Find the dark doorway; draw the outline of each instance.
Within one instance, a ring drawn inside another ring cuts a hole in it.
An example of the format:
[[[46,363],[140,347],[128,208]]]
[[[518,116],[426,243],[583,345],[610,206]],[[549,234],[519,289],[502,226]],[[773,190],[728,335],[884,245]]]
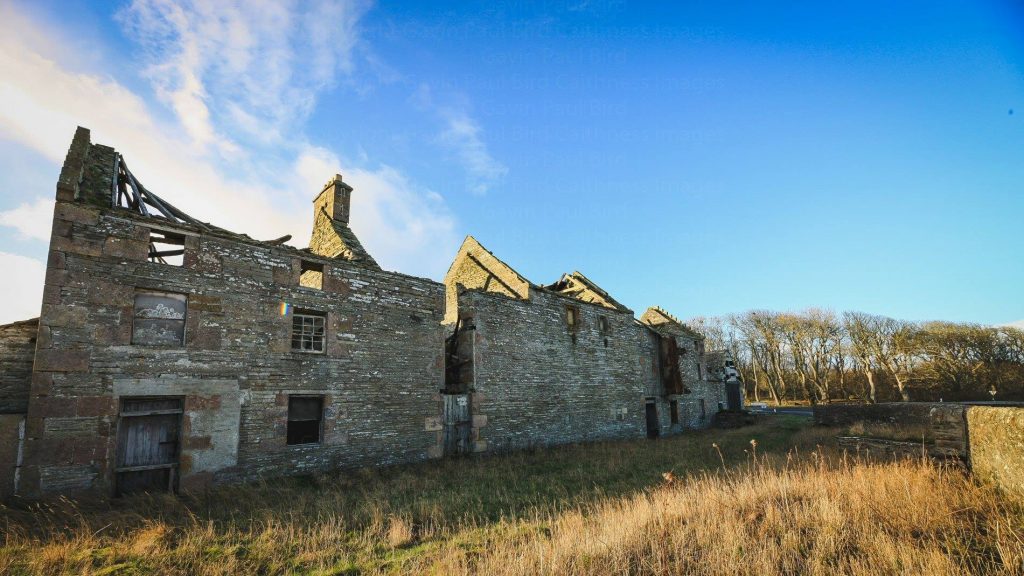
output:
[[[122,400],[118,431],[118,449],[116,473],[116,490],[118,494],[141,492],[174,491],[176,487],[179,461],[182,408],[182,400],[178,398],[128,398]]]
[[[646,415],[647,437],[650,438],[655,438],[659,436],[660,432],[660,425],[658,420],[658,416],[656,404],[652,402],[648,402],[645,407]]]
[[[733,411],[738,411],[742,410],[742,399],[740,387],[741,383],[735,380],[726,383],[727,398],[728,404],[728,410]]]
[[[679,423],[679,409],[677,400],[670,400],[670,408],[671,424],[675,425]]]

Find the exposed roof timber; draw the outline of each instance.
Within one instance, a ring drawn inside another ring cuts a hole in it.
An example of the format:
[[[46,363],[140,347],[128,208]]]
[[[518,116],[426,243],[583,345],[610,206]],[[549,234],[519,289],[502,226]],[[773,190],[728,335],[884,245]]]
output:
[[[195,219],[143,186],[129,169],[126,162],[121,154],[115,152],[114,175],[112,179],[111,202],[112,207],[132,210],[144,216],[155,217],[161,217],[171,222],[187,224],[197,227],[204,231],[213,231],[231,235],[248,237],[247,235],[235,233]],[[286,235],[264,243],[275,245],[283,244],[291,239],[292,235]]]
[[[583,301],[622,311],[628,311],[629,309],[617,301],[590,279],[578,271],[574,271],[570,274],[565,274],[556,282],[542,288]],[[590,300],[585,300],[581,297],[589,292]]]
[[[652,306],[645,311],[641,318],[641,322],[646,324],[656,330],[660,331],[668,327],[696,339],[703,340],[704,336],[664,309],[659,306]]]

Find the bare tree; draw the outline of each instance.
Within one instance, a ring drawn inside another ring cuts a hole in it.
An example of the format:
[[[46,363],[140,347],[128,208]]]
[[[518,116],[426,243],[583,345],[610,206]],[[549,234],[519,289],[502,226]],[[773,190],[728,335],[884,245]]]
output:
[[[845,330],[849,339],[851,356],[855,365],[865,376],[868,386],[868,400],[872,403],[877,403],[877,389],[874,375],[877,367],[874,356],[872,342],[874,338],[873,326],[875,317],[868,314],[857,312],[847,312],[843,314]]]

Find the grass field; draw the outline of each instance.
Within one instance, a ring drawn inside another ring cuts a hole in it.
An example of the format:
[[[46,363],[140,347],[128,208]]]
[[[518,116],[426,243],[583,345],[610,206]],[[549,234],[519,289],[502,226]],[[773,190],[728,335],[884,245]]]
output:
[[[839,430],[806,428],[805,420],[781,416],[745,429],[694,433],[667,439],[572,446],[491,457],[273,481],[262,484],[226,487],[200,495],[135,497],[106,502],[57,501],[0,509],[0,574],[357,574],[390,573],[469,574],[943,574],[1024,573],[1024,509],[954,470],[916,461],[880,462],[835,453],[831,439]]]

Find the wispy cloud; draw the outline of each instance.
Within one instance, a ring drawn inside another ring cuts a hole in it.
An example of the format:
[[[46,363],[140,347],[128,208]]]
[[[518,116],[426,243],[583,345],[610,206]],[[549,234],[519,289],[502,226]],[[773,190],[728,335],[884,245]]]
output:
[[[38,198],[30,203],[24,203],[10,210],[0,212],[0,225],[14,228],[26,239],[49,241],[49,225],[53,212],[54,201],[46,198]]]
[[[353,69],[352,50],[359,38],[357,24],[369,6],[365,1],[312,0],[308,1],[220,0],[211,3],[200,0],[134,0],[119,16],[145,53],[146,76],[150,79],[159,98],[173,109],[196,144],[214,145],[229,154],[237,152],[239,138],[275,145],[285,144],[292,129],[313,111],[318,93],[335,83],[338,73]]]
[[[469,187],[472,192],[482,194],[486,192],[506,175],[508,168],[493,158],[482,138],[482,129],[468,114],[460,110],[445,109],[441,113],[447,123],[439,138],[441,142],[450,148],[457,157],[466,173]]]
[[[437,136],[437,141],[453,155],[465,173],[468,189],[475,194],[483,194],[500,182],[508,172],[507,167],[492,156],[483,138],[483,130],[478,122],[471,116],[461,98],[449,95],[444,103],[438,102],[431,85],[422,82],[411,96],[411,101],[422,109],[432,111],[443,125]]]
[[[351,66],[351,45],[365,4],[341,2],[266,4],[177,3],[166,0],[139,0],[121,14],[134,38],[146,34],[146,72],[160,97],[153,102],[114,79],[59,52],[20,39],[55,32],[43,29],[9,4],[0,7],[0,133],[0,137],[36,151],[52,162],[52,172],[39,173],[34,180],[53,184],[76,125],[91,127],[94,141],[118,147],[145,185],[196,217],[263,239],[293,233],[295,245],[305,245],[311,225],[311,198],[327,178],[340,170],[356,190],[353,197],[353,226],[366,247],[384,267],[439,278],[457,244],[454,218],[437,194],[410,181],[399,169],[365,158],[349,159],[307,141],[303,124],[317,98]],[[41,193],[0,214],[0,225],[15,228],[24,238],[49,239],[52,184],[39,187]],[[40,277],[30,298],[21,291],[15,295],[37,309],[42,285]],[[170,118],[160,110],[165,105],[174,113]],[[245,135],[272,134],[261,139]],[[14,319],[3,313],[0,321]]]

